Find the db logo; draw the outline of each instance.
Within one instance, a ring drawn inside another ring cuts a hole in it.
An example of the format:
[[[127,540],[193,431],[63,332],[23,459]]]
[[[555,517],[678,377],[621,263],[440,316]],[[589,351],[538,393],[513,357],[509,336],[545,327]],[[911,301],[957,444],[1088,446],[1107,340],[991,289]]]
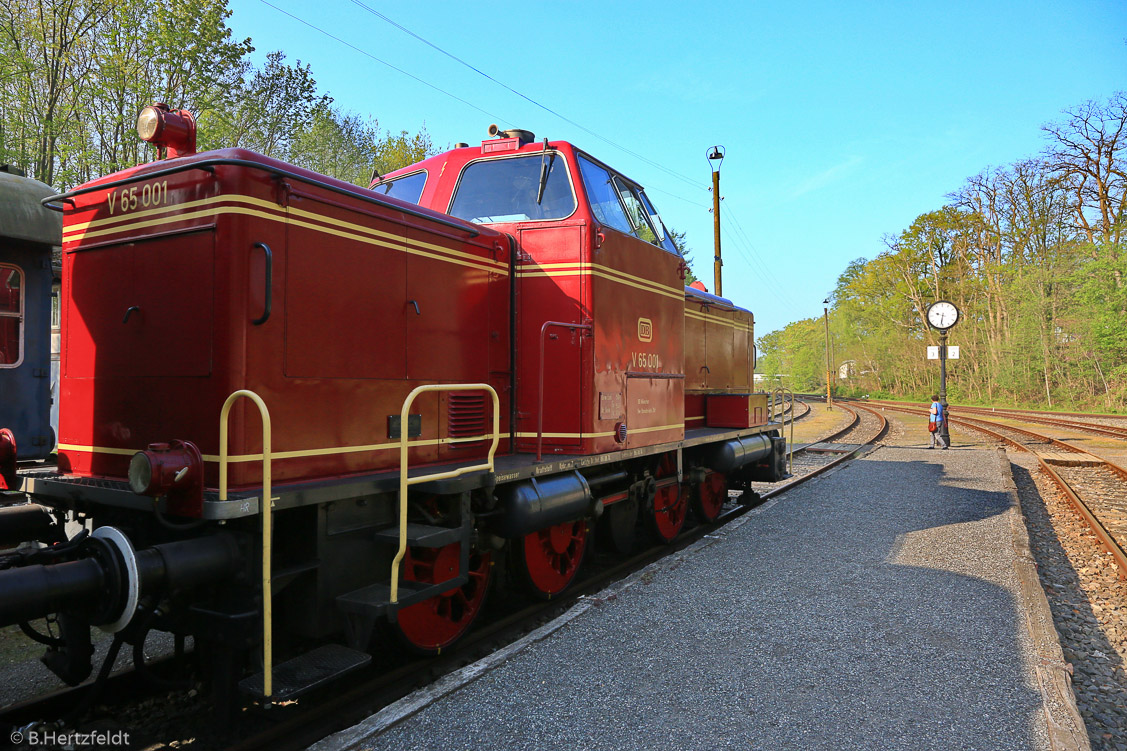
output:
[[[638,318],[638,337],[641,342],[651,342],[653,337],[652,324],[651,320],[647,318]]]

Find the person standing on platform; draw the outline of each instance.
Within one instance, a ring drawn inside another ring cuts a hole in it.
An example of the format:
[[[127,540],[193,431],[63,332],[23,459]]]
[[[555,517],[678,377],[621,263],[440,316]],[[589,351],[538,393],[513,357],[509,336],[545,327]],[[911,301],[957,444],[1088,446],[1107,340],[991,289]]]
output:
[[[937,395],[933,395],[929,413],[929,422],[928,429],[930,434],[931,442],[928,448],[933,450],[938,442],[942,449],[948,449],[948,445],[944,442],[943,433],[943,424],[946,419],[946,414],[945,407],[941,404]]]

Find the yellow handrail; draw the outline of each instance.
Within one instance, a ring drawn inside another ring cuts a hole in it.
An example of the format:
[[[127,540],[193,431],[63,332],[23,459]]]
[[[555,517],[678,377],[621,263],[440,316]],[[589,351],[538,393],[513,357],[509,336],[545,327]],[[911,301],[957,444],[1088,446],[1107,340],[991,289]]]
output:
[[[788,442],[788,472],[793,472],[793,441],[795,414],[794,412],[795,404],[795,395],[793,391],[785,387],[778,387],[772,394],[772,413],[774,409],[775,397],[777,394],[781,400],[785,400],[788,393],[790,395],[791,415],[789,423],[790,431],[790,439]],[[780,419],[784,419],[785,410],[780,402]]]
[[[219,490],[220,501],[226,501],[228,496],[227,472],[228,456],[228,420],[231,407],[241,397],[249,398],[256,404],[260,412],[263,430],[263,484],[260,508],[262,515],[262,574],[263,608],[263,633],[264,697],[272,696],[272,597],[271,584],[272,526],[271,513],[273,502],[271,483],[271,423],[268,409],[261,397],[249,390],[238,390],[229,396],[222,407],[220,421]]]
[[[391,566],[391,603],[398,603],[399,565],[406,553],[407,504],[407,489],[409,485],[440,479],[447,479],[471,472],[485,469],[492,472],[494,467],[494,455],[500,439],[499,424],[499,398],[494,388],[485,383],[471,383],[469,384],[431,384],[417,387],[410,392],[401,408],[400,419],[400,475],[399,498],[399,547]],[[424,475],[408,478],[408,449],[409,439],[408,420],[409,410],[415,398],[421,393],[435,391],[461,391],[463,390],[486,390],[492,395],[493,409],[493,421],[492,440],[486,463],[441,473]]]

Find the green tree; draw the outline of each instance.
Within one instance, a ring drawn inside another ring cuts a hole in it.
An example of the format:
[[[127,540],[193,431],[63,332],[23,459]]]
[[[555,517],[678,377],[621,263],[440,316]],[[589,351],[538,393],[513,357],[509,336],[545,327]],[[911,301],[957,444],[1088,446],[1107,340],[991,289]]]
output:
[[[671,229],[667,229],[671,240],[684,261],[686,268],[685,285],[687,286],[699,280],[692,268],[692,256],[693,252],[688,246],[685,237],[685,233]]]
[[[367,187],[375,170],[382,175],[420,161],[436,153],[425,127],[413,135],[405,131],[395,134],[381,134],[377,119],[363,117],[324,105],[317,110],[309,127],[297,133],[292,140],[290,161],[317,172]]]
[[[119,0],[0,0],[0,161],[15,164],[34,177],[63,189],[153,158],[154,150],[135,136],[136,115],[145,105],[163,101],[174,109],[188,109],[198,119],[198,149],[240,146],[365,185],[374,163],[383,173],[434,153],[427,131],[380,134],[375,118],[341,112],[331,106],[332,98],[319,90],[310,65],[287,63],[283,52],[270,53],[262,66],[253,66],[247,58],[254,49],[250,39],[236,40],[227,25],[230,12],[226,0],[182,0],[171,4]]]
[[[426,129],[424,124],[418,133],[412,134],[405,130],[395,133],[389,133],[382,137],[377,145],[376,158],[376,167],[380,174],[386,174],[418,162],[437,152]]]
[[[324,113],[332,102],[331,96],[318,93],[316,81],[309,65],[285,63],[285,53],[276,51],[268,54],[265,65],[237,84],[233,105],[229,110],[214,112],[214,118],[201,118],[202,131],[201,148],[239,147],[284,160],[292,159],[295,142],[302,134],[315,126],[319,113]]]
[[[91,72],[89,62],[92,32],[109,13],[110,3],[93,0],[0,0],[0,93],[0,160],[20,166],[32,177],[48,183],[54,182],[59,148],[81,131],[82,104]]]
[[[923,317],[928,304],[939,298],[954,301],[964,313],[949,342],[961,346],[961,359],[949,363],[949,391],[955,399],[1127,410],[1127,265],[1122,233],[1127,217],[1127,186],[1123,139],[1127,124],[1127,97],[1119,92],[1103,103],[1091,102],[1066,110],[1066,120],[1045,126],[1051,142],[1041,154],[1006,166],[986,168],[949,196],[949,204],[920,215],[905,229],[884,239],[884,248],[870,260],[855,259],[838,279],[831,319],[837,359],[856,363],[850,381],[855,390],[919,398],[934,389],[938,368],[923,359],[923,346],[937,341]],[[804,346],[800,327],[765,340],[797,362],[794,348]],[[825,348],[811,341],[812,352]]]

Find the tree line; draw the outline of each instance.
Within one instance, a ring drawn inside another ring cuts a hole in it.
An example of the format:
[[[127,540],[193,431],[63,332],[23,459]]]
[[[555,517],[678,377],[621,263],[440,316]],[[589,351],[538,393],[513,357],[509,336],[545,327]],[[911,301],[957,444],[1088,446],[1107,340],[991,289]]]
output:
[[[262,65],[251,64],[252,40],[235,38],[226,23],[230,15],[226,0],[178,0],[174,3],[119,0],[0,0],[0,163],[14,164],[30,176],[63,190],[97,177],[156,158],[154,148],[140,141],[134,129],[140,108],[155,101],[190,110],[198,118],[198,149],[243,147],[357,184],[367,185],[374,168],[383,174],[436,153],[424,125],[417,133],[383,131],[375,118],[341,110],[328,94],[320,92],[309,64],[288,61],[282,52],[271,52]]]
[[[938,334],[926,324],[925,313],[930,303],[944,298],[958,305],[963,317],[950,334],[950,344],[960,345],[960,360],[948,362],[948,390],[951,401],[1127,411],[1127,260],[1123,236],[1127,223],[1127,93],[1117,92],[1104,101],[1089,101],[1065,110],[1063,119],[1043,126],[1047,144],[1040,153],[1006,166],[985,168],[948,196],[945,205],[917,217],[906,229],[883,238],[883,248],[874,258],[853,260],[840,276],[831,299],[830,328],[835,388],[846,393],[921,398],[933,393],[938,383],[938,365],[925,359],[925,346],[938,344]],[[759,338],[760,372],[799,390],[824,388],[826,376],[823,318],[802,320]]]

